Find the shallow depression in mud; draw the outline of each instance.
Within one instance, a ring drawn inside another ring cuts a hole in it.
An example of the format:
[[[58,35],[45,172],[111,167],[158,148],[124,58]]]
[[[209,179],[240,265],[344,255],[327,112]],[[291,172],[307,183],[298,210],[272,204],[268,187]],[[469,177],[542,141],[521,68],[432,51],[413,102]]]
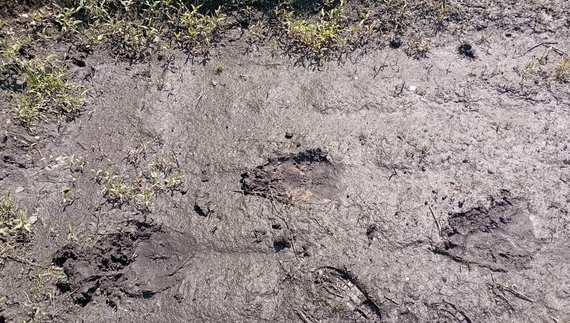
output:
[[[334,164],[321,149],[314,149],[295,154],[282,157],[269,159],[267,164],[257,167],[241,175],[242,190],[247,194],[256,195],[286,203],[294,204],[299,202],[314,203],[333,199],[341,193],[343,188],[341,184],[343,170],[342,166]]]

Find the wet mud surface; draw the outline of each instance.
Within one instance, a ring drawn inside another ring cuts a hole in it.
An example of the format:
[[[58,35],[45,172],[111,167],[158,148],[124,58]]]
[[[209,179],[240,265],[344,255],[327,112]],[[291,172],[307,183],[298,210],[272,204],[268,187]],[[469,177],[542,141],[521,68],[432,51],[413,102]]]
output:
[[[551,74],[561,58],[553,48],[542,58],[545,43],[555,42],[558,50],[570,52],[567,43],[570,33],[565,19],[551,10],[519,12],[515,3],[495,23],[474,19],[465,32],[437,34],[426,57],[418,59],[406,55],[407,37],[397,44],[361,49],[341,63],[332,62],[310,69],[266,45],[251,49],[244,39],[223,43],[213,51],[206,65],[191,62],[183,55],[168,63],[127,64],[96,53],[83,59],[85,66],[77,66],[79,80],[88,90],[86,112],[73,123],[46,124],[41,137],[30,135],[10,124],[10,132],[0,136],[0,188],[37,219],[30,241],[24,242],[0,266],[0,322],[333,322],[478,323],[489,322],[569,322],[570,309],[570,86],[553,80]],[[129,194],[113,196],[123,203],[110,203],[109,192],[123,184],[138,187]],[[551,1],[549,9],[565,3]],[[107,182],[100,179],[111,168]],[[166,189],[174,181],[177,189]]]
[[[285,203],[308,202],[316,202],[320,200],[330,200],[339,195],[341,189],[341,167],[334,165],[320,149],[305,151],[295,155],[271,159],[267,164],[258,167],[241,175],[242,190],[247,194],[262,196]]]
[[[452,214],[448,221],[450,227],[444,231],[447,238],[445,250],[441,250],[442,253],[449,255],[454,259],[468,263],[475,263],[482,266],[486,266],[494,270],[508,271],[506,269],[524,269],[533,256],[540,250],[541,243],[534,235],[532,223],[529,216],[528,206],[521,200],[511,200],[506,199],[499,201],[493,201],[489,209],[477,208],[465,212]]]
[[[52,260],[53,264],[62,268],[67,278],[57,283],[57,287],[63,295],[69,295],[74,302],[81,306],[87,306],[92,300],[95,295],[108,295],[107,304],[115,304],[115,297],[120,299],[121,295],[137,298],[151,298],[156,294],[164,291],[177,285],[184,278],[184,270],[196,252],[196,241],[190,237],[165,228],[154,227],[141,222],[133,232],[116,233],[102,236],[91,248],[76,243],[64,245],[61,249],[56,252]]]

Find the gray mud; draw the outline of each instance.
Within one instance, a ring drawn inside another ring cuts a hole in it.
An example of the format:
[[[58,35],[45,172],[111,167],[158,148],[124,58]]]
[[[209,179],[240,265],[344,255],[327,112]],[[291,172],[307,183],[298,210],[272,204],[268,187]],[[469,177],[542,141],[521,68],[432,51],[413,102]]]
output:
[[[339,195],[342,190],[341,185],[341,166],[335,166],[320,149],[304,151],[298,154],[269,160],[267,164],[260,166],[241,175],[242,190],[246,194],[257,195],[276,200],[283,203],[293,204],[297,202],[314,202],[333,199]],[[286,137],[291,136],[286,133]]]
[[[445,33],[436,37],[426,59],[410,59],[401,48],[367,48],[340,65],[332,61],[317,69],[306,68],[262,45],[252,50],[243,40],[222,44],[211,55],[211,64],[197,65],[178,57],[174,63],[128,65],[97,54],[84,59],[90,72],[87,112],[77,122],[46,126],[47,139],[28,151],[12,136],[3,138],[0,174],[2,188],[40,217],[29,250],[34,263],[62,266],[64,273],[53,285],[52,299],[36,299],[38,321],[63,322],[392,322],[568,322],[570,318],[570,146],[570,85],[537,76],[522,79],[520,72],[548,40],[568,52],[569,29],[563,20],[544,13],[543,28],[530,28],[526,15],[459,36]],[[91,170],[112,164],[125,175],[133,169],[126,157],[132,147],[144,147],[145,153],[174,156],[184,182],[180,189],[160,194],[144,212],[128,205],[109,206]],[[1,320],[30,317],[26,297],[20,291],[34,287],[33,273],[17,262],[8,262],[0,273]],[[76,178],[74,203],[62,203],[60,190],[72,174]],[[87,162],[84,171],[75,171],[69,160],[81,157]],[[552,53],[544,69],[553,68],[559,57]],[[215,63],[225,66],[223,73],[214,72]]]

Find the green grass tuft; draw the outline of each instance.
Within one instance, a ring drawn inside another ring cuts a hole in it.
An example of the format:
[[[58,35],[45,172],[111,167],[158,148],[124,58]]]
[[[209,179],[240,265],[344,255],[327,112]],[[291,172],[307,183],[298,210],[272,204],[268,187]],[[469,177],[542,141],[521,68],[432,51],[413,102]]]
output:
[[[372,26],[368,24],[368,14],[364,15],[357,23],[351,23],[347,17],[346,12],[347,8],[343,1],[340,5],[329,10],[322,10],[316,20],[310,21],[298,18],[295,12],[285,9],[276,9],[274,12],[281,25],[286,31],[287,37],[290,45],[297,51],[303,53],[313,59],[319,61],[329,58],[334,55],[344,52],[347,48],[357,46],[366,42],[372,34],[373,30]]]
[[[0,195],[0,242],[6,242],[9,238],[9,237],[26,235],[32,232],[31,224],[28,220],[26,211],[17,209],[11,198],[5,195]]]
[[[555,79],[560,82],[566,82],[570,81],[570,56],[564,55],[558,65],[555,69],[554,74]]]

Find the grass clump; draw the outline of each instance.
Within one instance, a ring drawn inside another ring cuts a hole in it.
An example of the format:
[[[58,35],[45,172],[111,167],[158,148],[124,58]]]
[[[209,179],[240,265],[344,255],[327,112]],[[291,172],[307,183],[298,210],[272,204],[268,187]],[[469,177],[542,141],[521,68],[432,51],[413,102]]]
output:
[[[24,92],[16,94],[15,106],[13,110],[15,119],[29,129],[35,126],[40,121],[49,118],[50,116],[63,117],[67,120],[73,120],[80,114],[84,101],[82,90],[74,84],[67,81],[67,68],[62,64],[55,61],[42,61],[33,59],[26,61],[20,61],[16,64],[19,75],[24,79]]]
[[[176,159],[174,155],[169,158],[159,154],[153,155],[151,163],[143,168],[138,168],[139,162],[139,154],[145,154],[136,148],[128,152],[126,159],[128,164],[134,166],[134,172],[120,174],[113,165],[94,170],[96,182],[100,185],[102,194],[105,198],[106,202],[114,207],[121,207],[124,205],[133,205],[139,210],[144,211],[148,211],[155,197],[160,193],[176,191],[182,183],[182,177],[178,169]],[[133,152],[137,153],[137,158],[133,160]]]
[[[5,195],[0,195],[0,242],[4,243],[15,237],[21,240],[32,232],[31,226],[32,222],[28,220],[27,213],[25,210],[18,210],[10,197]]]
[[[557,81],[562,82],[566,82],[570,81],[570,56],[566,55],[563,55],[563,56],[557,67],[555,68],[554,72],[554,76]]]
[[[42,121],[54,117],[62,117],[68,120],[72,120],[80,114],[84,103],[84,92],[80,87],[68,81],[67,68],[64,63],[51,56],[44,59],[32,58],[26,54],[21,43],[17,42],[9,42],[10,34],[0,34],[0,87],[9,90],[11,94],[13,118],[30,131]]]
[[[407,49],[406,47],[405,52],[407,55],[416,59],[425,58],[431,47],[431,45],[430,41],[420,36],[417,36],[412,39],[408,44]]]
[[[309,21],[297,18],[294,12],[286,9],[276,9],[275,13],[281,25],[286,31],[288,40],[291,46],[299,52],[304,53],[308,56],[318,61],[330,57],[334,54],[342,53],[350,47],[356,47],[366,42],[373,31],[372,25],[367,24],[368,15],[363,16],[357,23],[351,23],[346,14],[347,7],[342,1],[340,5],[329,10],[322,9],[319,15],[315,21]]]
[[[182,0],[158,0],[154,1],[126,0],[64,0],[58,4],[52,17],[62,36],[81,42],[87,34],[90,45],[101,44],[118,57],[127,59],[135,62],[145,60],[153,51],[162,47],[169,48],[182,48],[192,53],[203,52],[209,48],[223,18],[220,8],[211,13],[200,5],[193,5],[187,6]]]

